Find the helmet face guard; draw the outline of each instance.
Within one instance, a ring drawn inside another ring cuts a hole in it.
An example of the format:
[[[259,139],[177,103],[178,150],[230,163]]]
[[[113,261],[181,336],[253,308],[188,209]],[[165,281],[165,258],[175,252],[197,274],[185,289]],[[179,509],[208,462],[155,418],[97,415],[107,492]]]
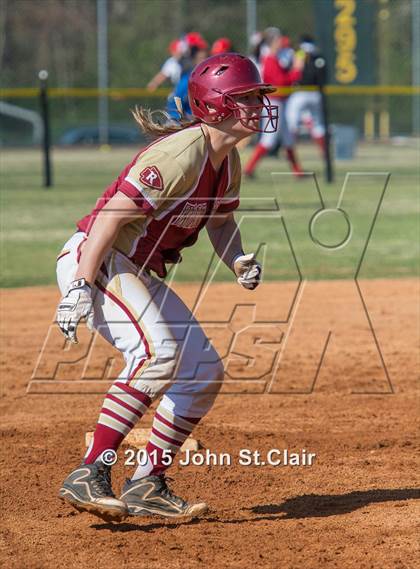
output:
[[[264,94],[259,95],[260,104],[254,105],[239,105],[232,94],[226,94],[224,97],[224,104],[226,108],[232,111],[233,116],[239,120],[241,124],[250,130],[255,132],[266,133],[273,133],[277,131],[278,125],[278,105],[271,105],[269,98]],[[240,95],[240,93],[235,93],[235,95]]]

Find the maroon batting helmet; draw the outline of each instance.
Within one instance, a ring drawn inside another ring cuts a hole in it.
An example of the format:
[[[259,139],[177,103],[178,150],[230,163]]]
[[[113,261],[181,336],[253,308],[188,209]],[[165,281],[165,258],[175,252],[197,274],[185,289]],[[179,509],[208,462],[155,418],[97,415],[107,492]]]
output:
[[[206,123],[218,123],[232,116],[238,118],[242,124],[251,130],[259,132],[273,132],[277,131],[278,115],[277,106],[271,104],[266,94],[276,90],[273,86],[262,82],[258,69],[249,58],[235,53],[224,53],[206,59],[194,68],[190,76],[188,86],[188,94],[192,114]],[[259,90],[260,105],[239,105],[233,96],[248,93]],[[258,113],[262,126],[253,126],[248,116],[249,111]]]

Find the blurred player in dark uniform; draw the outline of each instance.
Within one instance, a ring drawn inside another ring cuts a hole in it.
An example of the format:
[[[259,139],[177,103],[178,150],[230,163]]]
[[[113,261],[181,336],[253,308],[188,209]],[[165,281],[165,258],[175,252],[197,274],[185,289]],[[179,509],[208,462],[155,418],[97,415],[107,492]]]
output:
[[[302,35],[300,42],[300,48],[296,55],[296,57],[301,59],[304,63],[302,71],[302,76],[299,82],[300,85],[317,87],[317,90],[307,91],[299,91],[295,92],[289,97],[286,107],[286,119],[290,132],[294,138],[293,143],[295,143],[298,132],[299,126],[303,121],[305,114],[310,114],[309,128],[312,139],[319,145],[324,154],[325,148],[325,129],[322,111],[321,100],[321,95],[319,88],[326,84],[327,78],[326,60],[320,53],[311,36],[307,35]]]

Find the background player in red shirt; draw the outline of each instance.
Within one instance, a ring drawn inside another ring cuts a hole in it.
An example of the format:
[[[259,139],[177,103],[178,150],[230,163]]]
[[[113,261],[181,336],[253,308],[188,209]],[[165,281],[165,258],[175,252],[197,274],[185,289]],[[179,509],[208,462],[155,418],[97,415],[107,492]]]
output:
[[[152,275],[165,276],[168,264],[180,262],[182,248],[194,244],[201,229],[205,226],[216,252],[244,288],[253,289],[260,283],[261,269],[253,254],[245,255],[233,212],[239,206],[240,164],[235,144],[259,129],[262,120],[266,130],[277,130],[276,107],[271,106],[266,96],[274,88],[261,82],[258,70],[248,58],[235,54],[223,54],[206,59],[192,71],[189,83],[189,97],[194,121],[159,126],[152,122],[150,112],[138,108],[134,117],[146,133],[161,136],[133,160],[99,199],[93,211],[78,223],[78,230],[65,245],[57,264],[58,282],[63,295],[57,310],[57,321],[66,338],[76,343],[77,324],[83,318],[123,354],[126,366],[105,397],[92,442],[81,465],[66,477],[59,495],[80,510],[87,510],[107,520],[121,520],[127,515],[159,515],[169,517],[199,516],[208,509],[205,503],[191,504],[173,494],[167,485],[164,473],[178,450],[196,425],[212,406],[223,378],[223,367],[219,357],[198,323],[182,301],[164,282]],[[153,401],[163,395],[154,417],[151,438],[146,448],[147,459],[124,485],[120,498],[116,498],[111,487],[110,465],[115,463],[117,447]]]
[[[277,106],[279,119],[277,132],[265,132],[261,137],[245,167],[245,174],[251,178],[259,161],[280,143],[284,148],[293,173],[297,176],[303,175],[302,169],[297,159],[293,145],[295,140],[289,130],[286,117],[286,103],[289,95],[270,95],[271,104]],[[262,76],[264,81],[277,87],[289,87],[300,79],[303,62],[298,59],[291,61],[289,54],[285,62],[281,57],[285,50],[283,37],[277,28],[269,28],[270,34],[266,29],[266,42],[269,49],[267,53],[263,55],[261,60]],[[286,46],[289,53],[290,49]]]

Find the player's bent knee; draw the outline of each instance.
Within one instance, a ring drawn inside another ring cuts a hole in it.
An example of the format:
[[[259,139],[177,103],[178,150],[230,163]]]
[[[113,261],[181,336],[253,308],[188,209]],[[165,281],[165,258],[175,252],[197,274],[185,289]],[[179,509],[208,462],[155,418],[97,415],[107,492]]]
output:
[[[157,380],[165,381],[169,383],[175,380],[177,364],[176,358],[169,356],[160,356],[155,359],[144,371],[142,375],[145,378],[152,380],[156,379]]]
[[[201,389],[197,390],[202,392],[208,397],[213,400],[215,399],[219,392],[221,388],[223,382],[224,374],[224,367],[221,361],[219,360],[212,363],[206,370],[206,380],[201,383]]]
[[[220,359],[219,361],[214,362],[212,366],[211,375],[212,381],[221,383],[223,381],[224,375],[224,366]]]
[[[153,400],[165,392],[175,380],[176,368],[176,359],[171,357],[161,357],[155,359],[153,362],[143,368],[138,375],[138,377],[134,378],[130,381],[130,385],[136,389],[147,395]]]

